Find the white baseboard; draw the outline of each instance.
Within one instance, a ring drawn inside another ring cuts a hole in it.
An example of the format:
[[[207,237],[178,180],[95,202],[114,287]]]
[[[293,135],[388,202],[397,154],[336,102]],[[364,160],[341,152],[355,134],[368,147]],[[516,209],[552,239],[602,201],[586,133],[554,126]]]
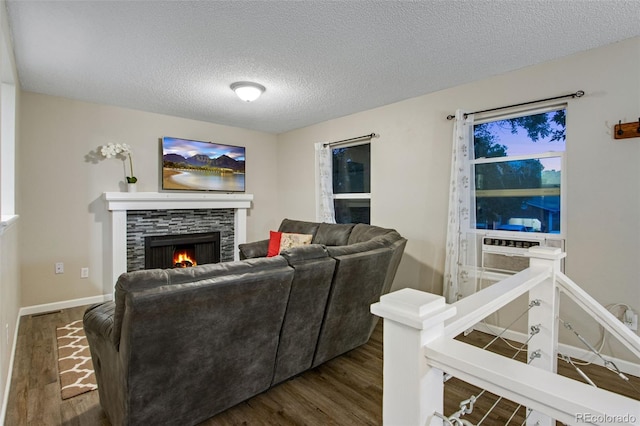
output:
[[[111,294],[102,295],[89,297],[51,303],[24,307],[19,309],[19,316],[38,314],[60,310],[68,308],[99,303],[109,301],[114,298]]]
[[[5,419],[12,377],[13,367],[16,351],[21,316],[45,313],[64,309],[74,307],[99,303],[109,301],[113,299],[113,294],[103,295],[69,300],[20,308],[15,329],[9,364],[9,371],[5,387],[5,391],[0,412],[0,425],[5,424]]]
[[[603,363],[593,353],[585,349],[565,344],[558,343],[558,352],[583,361],[591,361],[595,364],[600,365]],[[490,331],[487,327],[480,323],[473,327],[475,330],[496,335],[495,332],[502,333],[502,337],[519,343],[523,343],[530,337],[523,333],[510,330],[505,330],[499,326],[489,325],[494,332]],[[640,365],[632,362],[609,356],[603,354],[603,358],[612,362],[624,373],[640,377]]]

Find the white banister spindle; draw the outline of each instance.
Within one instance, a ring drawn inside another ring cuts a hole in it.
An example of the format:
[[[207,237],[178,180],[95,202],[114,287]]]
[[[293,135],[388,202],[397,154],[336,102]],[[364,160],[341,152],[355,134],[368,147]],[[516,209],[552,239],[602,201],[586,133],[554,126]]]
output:
[[[404,289],[382,296],[379,302],[371,305],[371,312],[384,318],[383,424],[388,425],[443,425],[442,420],[434,416],[435,412],[443,413],[443,399],[444,391],[442,371],[428,365],[425,358],[424,347],[430,342],[443,336],[445,320],[455,315],[455,308],[446,304],[444,297],[411,289]]]
[[[560,271],[560,261],[565,255],[559,248],[543,247],[534,247],[529,249],[527,255],[530,259],[530,267],[534,269],[546,269],[551,271],[550,277],[529,291],[529,304],[536,304],[529,312],[528,317],[529,333],[534,333],[530,338],[528,345],[528,358],[530,365],[553,373],[557,372],[558,319],[559,309],[559,292],[555,281],[556,273]],[[552,426],[556,421],[549,416],[534,410],[527,418],[527,425]]]

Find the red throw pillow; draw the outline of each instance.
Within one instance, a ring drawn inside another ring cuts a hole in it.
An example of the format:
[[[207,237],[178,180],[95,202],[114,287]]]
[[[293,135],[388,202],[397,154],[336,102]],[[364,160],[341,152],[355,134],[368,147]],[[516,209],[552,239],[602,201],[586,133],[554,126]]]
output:
[[[267,257],[272,257],[278,255],[280,251],[280,245],[282,234],[282,232],[270,231],[270,237],[267,255]]]

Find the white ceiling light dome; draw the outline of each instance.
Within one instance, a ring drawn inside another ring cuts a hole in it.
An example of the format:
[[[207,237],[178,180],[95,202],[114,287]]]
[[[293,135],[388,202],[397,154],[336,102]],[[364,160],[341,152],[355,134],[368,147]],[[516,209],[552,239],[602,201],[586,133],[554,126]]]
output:
[[[238,96],[242,100],[248,102],[256,101],[266,89],[265,87],[259,84],[251,82],[242,81],[231,84],[231,88]]]

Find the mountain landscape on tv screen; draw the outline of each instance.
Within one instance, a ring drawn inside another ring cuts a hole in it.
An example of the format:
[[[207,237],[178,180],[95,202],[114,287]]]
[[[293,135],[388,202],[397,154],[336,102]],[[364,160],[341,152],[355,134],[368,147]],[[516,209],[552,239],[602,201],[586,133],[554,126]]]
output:
[[[185,158],[177,154],[165,154],[163,157],[163,166],[169,168],[192,168],[213,169],[215,168],[230,169],[236,172],[245,173],[245,161],[238,161],[233,159],[226,155],[222,155],[216,158],[211,158],[202,154],[197,154],[189,158]]]

